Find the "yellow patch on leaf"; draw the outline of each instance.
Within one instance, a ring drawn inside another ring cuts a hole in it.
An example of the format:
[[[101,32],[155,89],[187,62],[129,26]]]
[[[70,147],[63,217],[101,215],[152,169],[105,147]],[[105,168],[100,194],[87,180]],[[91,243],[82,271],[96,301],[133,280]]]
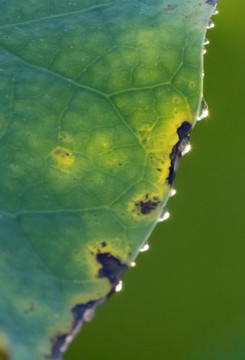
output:
[[[54,157],[57,162],[59,167],[60,167],[60,170],[64,172],[68,172],[69,171],[71,166],[74,164],[75,158],[71,152],[71,151],[65,148],[61,147],[56,147],[54,151],[52,152],[52,156]]]

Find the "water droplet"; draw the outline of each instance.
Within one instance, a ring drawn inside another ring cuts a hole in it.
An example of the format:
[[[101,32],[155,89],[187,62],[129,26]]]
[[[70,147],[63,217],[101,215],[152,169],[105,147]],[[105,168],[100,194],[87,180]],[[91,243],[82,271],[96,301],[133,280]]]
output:
[[[177,192],[176,189],[172,188],[170,192],[170,196],[172,197],[177,194],[175,193]]]
[[[204,46],[205,44],[205,46],[210,44],[210,41],[206,38],[203,44]]]
[[[203,48],[202,53],[204,56],[207,52],[207,50],[205,49],[204,50]]]
[[[170,217],[170,214],[168,210],[164,209],[163,213],[161,215],[158,219],[158,222],[162,222],[166,220]]]
[[[83,315],[83,320],[86,322],[90,322],[94,316],[94,309],[92,308],[90,308],[86,310]]]
[[[144,252],[149,250],[149,245],[147,242],[140,250],[140,252]]]
[[[73,339],[73,335],[71,334],[72,335],[68,335],[66,338],[66,344],[68,345]],[[65,351],[67,347],[63,350],[64,351]]]
[[[209,115],[208,106],[205,100],[206,99],[202,99],[202,101],[200,107],[200,111],[199,116],[197,116],[196,120],[199,121],[205,118]]]
[[[135,267],[136,265],[136,261],[135,263],[134,261],[130,263],[130,267]]]
[[[192,148],[190,144],[188,142],[188,145],[187,143],[181,153],[181,156],[183,156],[187,154],[187,153],[191,151],[191,147]]]
[[[121,280],[120,280],[116,286],[115,289],[116,292],[120,292],[122,290],[123,286],[123,284]]]
[[[211,19],[208,24],[207,29],[211,29],[215,27],[215,25],[213,21]]]
[[[216,11],[212,14],[215,15],[219,14],[219,11],[218,10],[214,10]]]

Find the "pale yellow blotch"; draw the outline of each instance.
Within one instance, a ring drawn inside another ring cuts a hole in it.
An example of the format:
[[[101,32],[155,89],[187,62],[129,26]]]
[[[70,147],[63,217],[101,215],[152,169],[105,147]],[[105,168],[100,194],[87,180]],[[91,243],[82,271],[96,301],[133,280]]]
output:
[[[73,166],[75,159],[75,158],[70,150],[67,149],[62,147],[56,147],[52,153],[53,158],[56,160],[61,171],[65,172],[69,172],[71,167]]]
[[[181,124],[185,121],[192,123],[194,119],[189,111],[178,111],[176,108],[176,112],[170,117],[161,123],[161,119],[156,127],[155,126],[149,134],[147,145],[147,150],[154,153],[161,154],[170,154],[174,145],[178,142],[179,138],[177,133],[177,129],[181,126]]]
[[[139,130],[139,134],[140,133],[144,132],[142,133],[148,133],[153,129],[153,125],[145,124],[144,125],[143,124]]]
[[[103,253],[109,253],[115,257],[117,257],[122,263],[126,263],[129,251],[129,246],[124,243],[121,238],[117,238],[107,239],[102,238],[98,240],[94,241],[86,247],[81,248],[80,253],[76,253],[75,258],[74,256],[75,261],[80,259],[82,257],[88,269],[88,275],[86,278],[85,283],[87,282],[86,286],[87,292],[83,292],[75,294],[70,294],[67,298],[68,306],[72,309],[78,304],[85,304],[90,301],[94,300],[105,299],[111,290],[111,284],[107,278],[99,278],[98,275],[99,269],[103,266],[97,261],[96,256],[98,252]],[[63,320],[62,327],[65,333],[69,333],[71,328],[71,324],[73,321],[72,311],[65,316],[63,316]],[[53,338],[57,331],[55,323],[49,331],[49,337]]]
[[[99,155],[104,152],[105,152],[111,148],[112,146],[113,137],[113,133],[112,131],[108,131],[108,133],[104,132],[98,133],[93,133],[89,142],[86,148],[86,153],[91,156]]]
[[[88,249],[90,253],[97,254],[98,252],[101,253],[109,253],[113,256],[117,258],[123,263],[127,261],[129,249],[129,248],[130,247],[123,242],[122,244],[122,239],[118,238],[119,239],[115,238],[111,239],[102,239],[94,241],[92,244],[88,245]],[[99,269],[101,267],[100,263],[99,265]],[[101,246],[103,242],[104,246]]]
[[[59,140],[62,141],[66,142],[70,142],[72,141],[72,137],[67,133],[63,132],[60,132],[59,136]]]
[[[113,256],[117,258],[123,263],[127,263],[128,259],[128,255],[130,250],[128,245],[120,238],[106,239],[100,239],[94,241],[85,248],[81,249],[81,253],[75,254],[75,261],[80,260],[81,256],[83,257],[87,267],[88,271],[88,279],[91,278],[91,284],[95,284],[91,288],[91,292],[79,295],[79,294],[72,296],[69,302],[74,304],[85,303],[91,300],[99,299],[101,297],[105,297],[110,292],[111,288],[111,284],[107,278],[99,278],[98,273],[102,266],[97,260],[96,257],[98,253],[109,253]]]
[[[7,354],[8,350],[9,344],[7,337],[2,333],[0,331],[0,360],[7,360],[8,358]]]
[[[170,157],[169,157],[175,144],[180,140],[176,130],[186,121],[192,124],[194,122],[195,118],[191,111],[189,106],[181,96],[175,94],[168,99],[169,108],[166,108],[167,104],[163,101],[162,106],[159,107],[160,117],[162,112],[163,118],[159,118],[153,125],[149,120],[150,123],[140,124],[140,116],[138,119],[138,127],[136,123],[135,127],[138,128],[137,133],[137,137],[144,147],[148,156],[147,169],[149,176],[157,189],[154,195],[149,192],[150,197],[157,196],[160,200],[164,202],[169,190],[169,186],[166,180],[169,174],[169,169],[171,164]],[[132,200],[128,205],[128,210],[133,211],[133,215],[137,215],[137,210],[135,210],[135,202],[143,200],[145,194],[142,194]],[[168,116],[163,115],[167,113]]]
[[[145,139],[146,140],[153,128],[153,125],[151,125],[145,124],[141,126],[138,132],[138,139],[142,142],[144,143]]]
[[[138,46],[143,46],[147,44],[151,44],[155,42],[156,35],[153,28],[153,30],[148,30],[150,29],[145,30],[141,29],[141,31],[137,33],[137,42]]]
[[[98,253],[109,253],[113,256],[117,258],[123,263],[127,263],[128,255],[130,250],[128,245],[121,237],[117,237],[110,239],[102,239],[104,238],[98,239],[89,244],[86,248],[83,247],[80,252],[75,255],[74,260],[79,262],[83,258],[88,270],[88,274],[92,281],[94,282],[98,275],[99,269],[101,268],[101,264],[97,261],[96,257]],[[107,284],[108,279],[104,279],[106,282]],[[103,279],[98,279],[101,282]],[[102,286],[103,288],[103,283]]]
[[[73,295],[73,293],[68,300],[69,308],[73,309],[72,308],[79,304],[85,304],[89,302],[90,301],[99,300],[99,299],[107,296],[111,290],[111,286],[107,278],[99,278],[95,280],[91,280],[91,284],[93,282],[94,284],[93,289],[95,290],[90,292],[81,294],[77,294]],[[69,325],[71,322],[70,320]]]
[[[157,125],[151,129],[149,125],[149,130],[148,134],[144,133],[146,139],[145,144],[146,151],[151,155],[152,168],[155,174],[154,177],[156,181],[154,184],[160,188],[164,183],[169,174],[170,160],[169,156],[171,153],[174,146],[179,140],[177,130],[181,125],[185,121],[192,123],[194,122],[194,117],[191,113],[190,109],[186,105],[186,109],[182,110],[174,109],[173,114],[169,119],[165,119],[162,123],[160,120]]]
[[[160,164],[158,169],[159,169],[161,170],[156,173],[158,177],[158,182],[161,184],[165,181],[169,174],[170,160],[167,161],[162,164]]]
[[[96,256],[99,253],[109,253],[113,256],[117,258],[122,262],[126,261],[126,260],[128,253],[125,249],[119,249],[114,245],[110,242],[103,240],[97,240],[88,246],[88,249],[86,258],[89,268],[90,273],[93,278],[98,276],[99,269],[103,266],[97,261]],[[106,246],[102,247],[101,244],[105,242]]]
[[[118,165],[118,162],[120,162],[120,160],[114,153],[110,153],[110,156],[104,157],[103,156],[102,162],[103,167],[107,168],[111,168]]]

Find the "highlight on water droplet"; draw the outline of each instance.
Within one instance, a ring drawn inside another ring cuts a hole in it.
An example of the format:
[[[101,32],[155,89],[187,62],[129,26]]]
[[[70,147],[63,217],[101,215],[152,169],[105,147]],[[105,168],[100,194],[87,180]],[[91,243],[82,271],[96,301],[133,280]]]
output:
[[[135,267],[136,265],[136,261],[135,263],[134,261],[130,263],[130,267]]]
[[[83,321],[88,322],[90,322],[94,316],[94,309],[92,308],[90,308],[86,310],[83,315]]]
[[[215,25],[213,21],[211,19],[208,24],[207,29],[211,29],[215,27]]]
[[[144,252],[149,250],[149,248],[150,248],[148,243],[146,243],[140,250],[140,252]]]
[[[181,156],[183,156],[190,152],[192,148],[190,144],[186,144],[186,145],[181,153]]]
[[[123,286],[123,284],[121,280],[120,280],[116,286],[115,289],[116,292],[120,292],[122,290]]]
[[[203,44],[204,46],[205,44],[205,46],[210,44],[210,41],[206,38]]]
[[[196,117],[196,120],[199,121],[207,117],[208,117],[209,113],[208,106],[204,98],[203,98],[201,103],[199,116]]]
[[[219,14],[219,10],[218,12],[217,8],[213,14],[214,15],[215,15]]]
[[[207,53],[207,50],[205,49],[203,49],[202,52],[203,55]]]
[[[170,197],[172,197],[176,195],[176,191],[177,192],[175,188],[172,188],[170,192]]]
[[[162,222],[166,220],[170,217],[170,214],[168,210],[164,209],[161,215],[160,216],[159,215],[158,222]]]

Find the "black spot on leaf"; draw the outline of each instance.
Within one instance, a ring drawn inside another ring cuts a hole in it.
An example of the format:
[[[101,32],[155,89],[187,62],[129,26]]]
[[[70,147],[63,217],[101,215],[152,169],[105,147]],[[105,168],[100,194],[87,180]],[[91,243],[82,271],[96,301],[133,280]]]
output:
[[[158,205],[160,202],[160,200],[158,198],[154,197],[153,200],[149,199],[147,199],[144,201],[140,201],[135,203],[136,206],[140,213],[140,214],[145,215],[149,214],[150,213],[154,210],[155,210]]]
[[[90,309],[95,308],[98,303],[100,303],[99,299],[98,301],[94,300],[89,302],[85,304],[79,304],[74,307],[73,306],[72,312],[74,319],[73,327],[77,327],[76,326],[83,318],[83,316],[86,310]]]
[[[66,341],[66,337],[70,334],[61,334],[56,337],[55,340],[51,341],[53,342],[51,354],[52,355],[46,356],[47,359],[54,360],[60,360],[62,357],[62,353],[63,355],[62,347],[65,345]]]
[[[175,177],[175,172],[178,162],[179,157],[180,157],[186,143],[188,142],[192,126],[189,122],[186,121],[182,123],[182,125],[177,129],[177,133],[179,137],[179,141],[175,144],[170,155],[170,161],[169,174],[167,178],[169,185],[172,185]]]
[[[186,122],[183,122],[181,126],[177,129],[177,133],[179,137],[179,142],[180,142],[184,140],[189,136],[192,126],[189,122],[185,121]]]
[[[85,317],[85,312],[88,310],[95,310],[95,308],[99,305],[104,302],[105,298],[101,298],[99,299],[90,301],[84,304],[77,304],[77,305],[73,307],[72,312],[74,320],[69,333],[64,334],[60,334],[52,339],[52,348],[50,356],[46,356],[47,359],[54,360],[61,360],[63,356],[64,350],[66,350],[66,348],[70,341],[67,344],[67,337],[69,336],[73,337],[73,334],[75,334],[74,330],[78,326],[81,321],[81,325],[83,321],[88,321],[88,317],[86,320]]]
[[[218,0],[206,0],[206,3],[213,6],[217,4]]]
[[[128,266],[126,264],[122,264],[120,260],[113,256],[109,253],[98,253],[97,256],[97,260],[102,266],[101,270],[100,268],[98,274],[99,279],[100,278],[107,278],[110,282],[113,287],[115,287],[118,283]]]

